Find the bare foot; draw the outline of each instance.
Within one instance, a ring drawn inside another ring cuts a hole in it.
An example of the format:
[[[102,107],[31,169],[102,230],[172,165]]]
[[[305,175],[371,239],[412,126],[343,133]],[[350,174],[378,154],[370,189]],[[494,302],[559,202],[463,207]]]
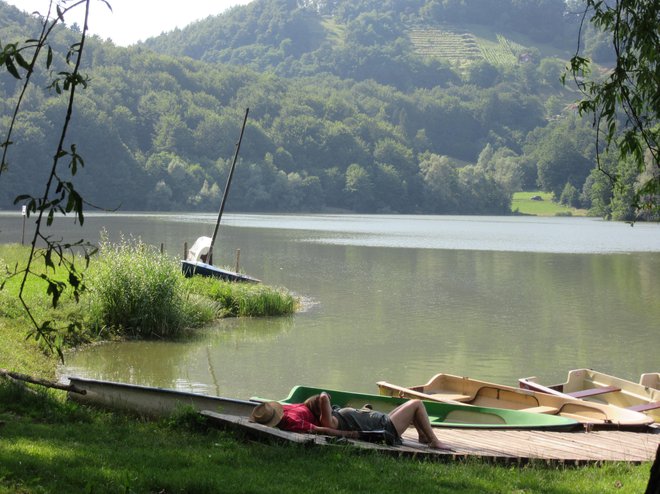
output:
[[[436,440],[429,442],[428,445],[431,449],[451,451],[453,451],[454,450],[450,447],[445,445],[441,442],[436,439]]]

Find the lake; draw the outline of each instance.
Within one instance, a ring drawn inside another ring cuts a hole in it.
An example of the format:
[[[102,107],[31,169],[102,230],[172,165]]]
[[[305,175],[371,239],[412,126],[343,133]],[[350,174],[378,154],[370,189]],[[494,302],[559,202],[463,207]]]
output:
[[[244,398],[256,395],[281,399],[296,384],[375,392],[378,379],[406,385],[424,384],[435,373],[444,372],[515,385],[519,377],[538,376],[544,383],[564,382],[568,369],[588,367],[636,381],[641,373],[660,370],[660,304],[657,298],[660,268],[660,226],[656,224],[628,224],[581,218],[335,215],[225,214],[215,251],[216,263],[232,267],[239,248],[241,269],[270,285],[285,287],[301,297],[303,310],[291,317],[223,320],[186,342],[149,341],[102,344],[68,354],[60,373]],[[213,232],[215,214],[122,214],[88,214],[82,230],[71,218],[57,218],[50,233],[56,237],[97,241],[103,228],[111,240],[132,235],[159,246],[174,258],[182,257],[184,243]],[[0,242],[21,242],[22,233],[21,213],[0,213]],[[27,220],[27,239],[32,221]]]

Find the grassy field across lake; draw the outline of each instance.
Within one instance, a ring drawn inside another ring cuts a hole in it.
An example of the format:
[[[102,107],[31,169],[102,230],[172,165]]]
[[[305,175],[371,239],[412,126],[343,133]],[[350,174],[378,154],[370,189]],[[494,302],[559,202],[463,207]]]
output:
[[[511,208],[514,213],[526,215],[547,216],[586,216],[587,210],[573,208],[565,206],[553,201],[551,193],[539,192],[518,192],[513,195],[512,205]],[[540,197],[540,199],[531,199],[535,197]]]

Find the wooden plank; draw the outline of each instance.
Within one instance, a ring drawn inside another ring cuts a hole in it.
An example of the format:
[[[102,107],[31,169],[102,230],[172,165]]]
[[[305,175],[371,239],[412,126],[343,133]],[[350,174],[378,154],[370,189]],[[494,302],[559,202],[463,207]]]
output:
[[[564,433],[543,431],[469,431],[450,429],[444,429],[439,439],[461,451],[465,448],[475,452],[486,447],[490,454],[517,455],[522,459],[539,458],[558,461],[579,462],[610,461],[630,461],[639,462],[651,460],[660,440],[660,434],[648,434],[623,431],[608,431]]]
[[[609,451],[622,461],[626,461],[627,455],[633,455],[643,461],[648,457],[649,452],[653,450],[660,442],[660,436],[652,434],[616,431],[596,431],[587,433],[589,443],[603,451]]]
[[[643,439],[634,433],[610,434],[617,431],[599,431],[595,432],[576,433],[564,435],[554,435],[544,434],[540,437],[549,442],[560,441],[575,452],[572,454],[584,457],[588,456],[605,459],[619,459],[623,461],[629,459],[630,451],[626,444],[637,447],[639,443],[636,439]],[[646,451],[643,443],[635,459]],[[625,454],[621,453],[625,450]]]
[[[625,407],[629,410],[635,411],[642,412],[653,410],[660,408],[660,401],[655,401],[657,402],[654,402],[638,405],[627,407]]]
[[[569,442],[563,436],[555,434],[550,434],[540,435],[532,433],[524,433],[527,431],[521,431],[521,433],[506,439],[507,445],[511,444],[517,446],[517,453],[522,456],[531,455],[536,458],[543,458],[567,461],[582,460],[595,460],[599,457],[593,454],[589,448],[581,448],[577,444]]]
[[[239,430],[259,439],[272,440],[283,442],[293,442],[301,444],[315,443],[315,436],[310,435],[284,431],[276,428],[267,426],[249,421],[247,417],[242,417],[223,414],[207,410],[203,410],[199,413],[205,417],[209,418],[214,424],[227,429]]]
[[[536,435],[526,438],[526,442],[532,446],[537,446],[542,449],[546,448],[558,457],[568,460],[592,460],[596,461],[602,459],[604,454],[609,454],[602,447],[595,448],[591,440],[583,433],[576,433],[565,436],[559,435],[546,435],[540,436]]]
[[[582,398],[615,392],[621,391],[621,389],[617,387],[611,386],[604,387],[592,388],[569,393],[565,393],[573,397],[581,399]]]
[[[241,430],[251,436],[262,440],[295,442],[300,444],[321,446],[350,445],[391,455],[452,460],[472,456],[486,460],[505,463],[541,460],[551,463],[564,464],[568,463],[583,464],[608,461],[644,462],[652,461],[660,444],[660,434],[618,431],[570,432],[515,430],[434,429],[436,437],[455,451],[434,450],[418,442],[415,428],[409,428],[403,435],[403,445],[394,447],[381,444],[342,438],[288,432],[250,422],[247,418],[221,414],[209,411],[199,412],[223,427]]]
[[[513,457],[518,456],[513,452],[503,450],[501,442],[502,440],[498,433],[503,431],[487,431],[493,434],[480,434],[482,431],[466,429],[467,430],[451,429],[443,429],[441,434],[436,433],[436,437],[444,443],[453,448],[470,452],[473,454],[491,456]]]

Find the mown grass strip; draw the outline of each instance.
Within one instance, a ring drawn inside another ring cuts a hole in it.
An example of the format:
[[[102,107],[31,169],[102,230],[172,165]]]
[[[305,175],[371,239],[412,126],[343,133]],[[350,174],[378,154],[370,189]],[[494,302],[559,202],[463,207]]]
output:
[[[565,206],[553,201],[553,196],[551,193],[539,192],[518,192],[513,195],[511,210],[515,213],[527,215],[546,216],[586,216],[586,210],[582,210]],[[538,197],[541,199],[532,199]]]

